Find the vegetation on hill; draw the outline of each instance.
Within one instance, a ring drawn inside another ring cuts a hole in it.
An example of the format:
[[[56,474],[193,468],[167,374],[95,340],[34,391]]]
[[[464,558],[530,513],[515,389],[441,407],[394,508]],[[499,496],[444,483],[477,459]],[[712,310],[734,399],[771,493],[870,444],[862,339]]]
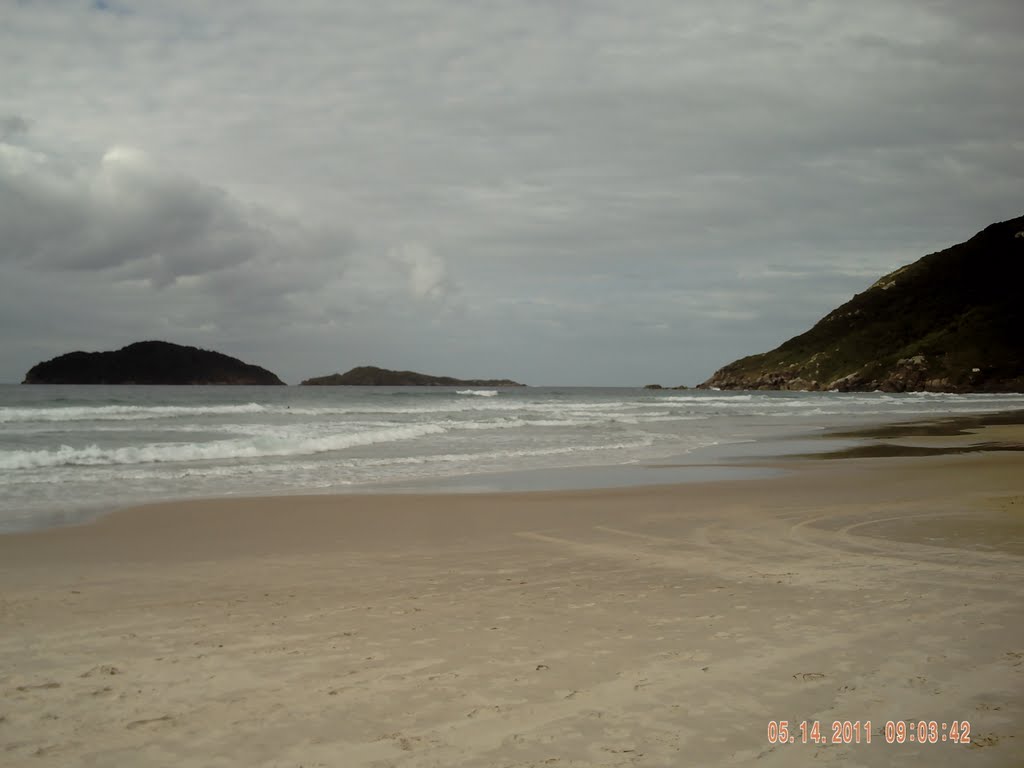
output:
[[[766,353],[745,357],[721,368],[699,387],[726,389],[780,389],[862,391],[1024,391],[1024,216],[992,225],[965,242],[924,257],[885,276],[819,321],[813,328]]]
[[[116,351],[96,352],[71,352],[33,366],[26,375],[23,384],[106,384],[187,385],[216,384],[239,385],[284,385],[273,372],[220,353],[161,341],[145,341],[134,343]]]
[[[478,379],[464,380],[443,376],[435,376],[409,371],[396,371],[370,366],[355,367],[344,374],[339,373],[305,380],[301,385],[343,385],[366,386],[462,386],[485,387],[506,387],[525,386],[507,379],[487,380]]]

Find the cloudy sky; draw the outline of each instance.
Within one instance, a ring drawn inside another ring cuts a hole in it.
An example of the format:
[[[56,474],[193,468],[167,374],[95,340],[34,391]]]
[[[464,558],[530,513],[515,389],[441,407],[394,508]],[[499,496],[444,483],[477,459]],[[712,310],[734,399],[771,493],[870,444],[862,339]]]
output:
[[[965,239],[989,223],[1024,214],[1024,4],[1020,0],[728,3],[711,0],[436,0],[207,2],[202,0],[0,0],[0,381],[19,381],[31,364],[74,349],[99,350],[153,337],[211,348],[269,367],[290,382],[366,363],[460,376],[510,377],[533,384],[695,384],[735,357],[775,347],[896,266]]]

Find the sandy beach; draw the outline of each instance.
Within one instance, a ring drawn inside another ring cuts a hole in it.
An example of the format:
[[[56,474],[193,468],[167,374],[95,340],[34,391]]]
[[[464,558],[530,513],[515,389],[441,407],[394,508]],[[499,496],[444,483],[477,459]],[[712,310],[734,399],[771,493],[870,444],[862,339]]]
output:
[[[781,477],[607,490],[488,494],[265,497],[160,504],[116,512],[88,525],[0,537],[0,760],[4,766],[740,766],[1024,766],[1024,453],[988,450],[962,454],[794,461]],[[888,720],[970,723],[968,743],[886,743]],[[1021,442],[1020,426],[980,428],[974,442]],[[863,724],[859,743],[832,744],[833,721]],[[769,722],[787,721],[795,744],[769,744]],[[800,721],[817,722],[828,744],[801,743]],[[972,440],[927,436],[900,444],[960,446]]]

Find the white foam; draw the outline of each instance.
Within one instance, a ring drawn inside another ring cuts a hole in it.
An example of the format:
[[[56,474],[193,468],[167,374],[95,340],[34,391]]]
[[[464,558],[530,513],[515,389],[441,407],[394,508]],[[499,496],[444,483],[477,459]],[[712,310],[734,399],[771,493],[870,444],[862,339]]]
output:
[[[424,456],[411,456],[374,459],[358,459],[348,462],[348,466],[367,467],[375,467],[457,462],[476,462],[484,460],[492,460],[514,458],[524,458],[634,449],[649,447],[655,443],[651,437],[630,442],[587,444],[579,444],[572,446],[560,446],[544,448],[533,448],[513,449],[502,451],[490,451],[477,453],[439,454]]]
[[[497,390],[459,390],[455,392],[458,395],[472,395],[484,397],[494,397],[498,395]]]
[[[64,466],[126,465],[152,463],[235,459],[316,454],[367,445],[413,439],[424,436],[442,434],[447,431],[445,427],[434,424],[423,424],[312,438],[291,436],[279,437],[264,436],[246,439],[227,440],[202,443],[162,443],[114,448],[101,448],[94,444],[80,448],[64,445],[55,450],[5,451],[0,453],[0,469],[9,470]]]
[[[154,419],[217,415],[253,414],[265,412],[266,408],[257,403],[252,402],[247,404],[228,405],[174,406],[81,406],[30,408],[0,407],[0,423],[35,422],[50,422]]]
[[[657,398],[657,402],[661,403],[666,402],[679,402],[697,404],[706,404],[708,405],[726,402],[732,403],[741,402],[749,402],[754,399],[753,395],[746,394],[744,395],[714,396],[697,396],[681,395],[665,396]]]

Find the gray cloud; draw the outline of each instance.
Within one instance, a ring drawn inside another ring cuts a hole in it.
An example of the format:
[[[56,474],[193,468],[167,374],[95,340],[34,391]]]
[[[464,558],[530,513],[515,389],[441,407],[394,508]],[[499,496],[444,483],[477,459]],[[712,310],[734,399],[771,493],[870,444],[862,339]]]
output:
[[[694,382],[734,357],[778,344],[893,267],[961,240],[993,221],[1019,215],[1024,193],[1024,145],[1021,141],[1024,7],[1017,0],[937,3],[775,4],[649,1],[479,4],[432,0],[411,5],[253,0],[244,4],[108,4],[106,11],[71,2],[15,5],[0,28],[0,83],[12,117],[0,122],[0,290],[26,292],[5,307],[0,379],[16,380],[38,358],[93,340],[93,348],[146,332],[245,351],[292,380],[367,361],[472,376],[506,375],[538,383]],[[64,326],[43,330],[36,307],[63,296],[73,282],[80,298]],[[134,313],[143,317],[122,333],[116,319]]]
[[[76,270],[117,270],[121,276],[147,279],[162,286],[180,277],[217,271],[242,263],[267,247],[270,235],[222,192],[189,179],[157,171],[140,152],[122,148],[109,149],[96,166],[76,167],[56,162],[42,153],[12,144],[0,144],[0,227],[5,239],[4,257],[44,268]]]
[[[4,141],[17,137],[18,135],[26,133],[29,129],[29,122],[22,117],[17,115],[9,115],[7,116],[0,116],[0,141]]]

